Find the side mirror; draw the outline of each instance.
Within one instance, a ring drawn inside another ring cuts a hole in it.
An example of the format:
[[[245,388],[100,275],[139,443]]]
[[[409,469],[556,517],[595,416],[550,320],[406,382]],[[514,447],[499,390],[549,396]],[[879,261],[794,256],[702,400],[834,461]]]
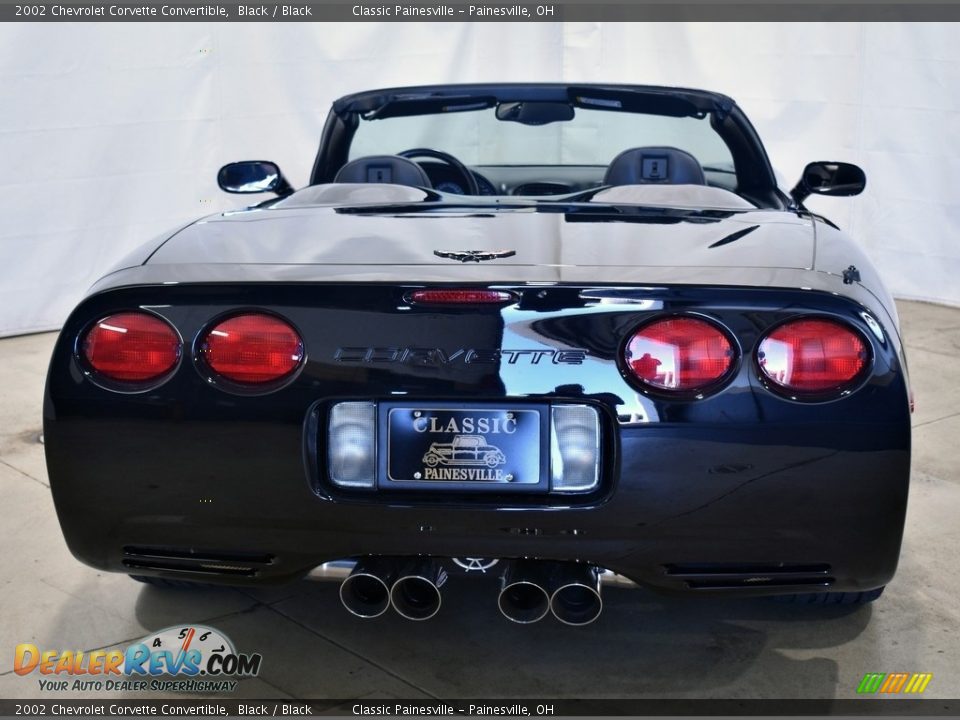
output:
[[[866,177],[864,171],[856,165],[850,163],[819,161],[810,163],[805,167],[800,182],[791,190],[791,195],[797,203],[801,203],[811,194],[816,194],[830,196],[853,196],[861,193],[866,185]]]
[[[226,192],[240,194],[250,194],[268,192],[273,192],[281,196],[289,195],[293,192],[292,188],[283,176],[279,168],[275,163],[267,161],[243,161],[227,164],[219,170],[217,178],[219,187]]]

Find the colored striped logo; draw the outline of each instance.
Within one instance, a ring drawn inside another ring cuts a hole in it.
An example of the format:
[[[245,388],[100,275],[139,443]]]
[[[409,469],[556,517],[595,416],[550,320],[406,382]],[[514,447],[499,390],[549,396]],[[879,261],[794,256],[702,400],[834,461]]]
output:
[[[877,693],[886,694],[916,694],[923,693],[933,677],[933,673],[866,673],[857,688],[857,694],[873,694]]]

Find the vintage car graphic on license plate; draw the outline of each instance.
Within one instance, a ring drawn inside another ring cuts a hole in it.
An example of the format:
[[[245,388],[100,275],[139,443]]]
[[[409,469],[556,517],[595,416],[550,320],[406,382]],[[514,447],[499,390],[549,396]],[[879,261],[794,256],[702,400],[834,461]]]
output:
[[[537,485],[541,480],[541,416],[539,410],[393,408],[389,410],[388,425],[387,476],[392,482],[480,483],[484,484]]]

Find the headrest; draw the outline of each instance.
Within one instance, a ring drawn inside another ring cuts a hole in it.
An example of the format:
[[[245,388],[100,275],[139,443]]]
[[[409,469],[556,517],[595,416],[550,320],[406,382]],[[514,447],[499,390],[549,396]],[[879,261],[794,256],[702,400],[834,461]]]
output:
[[[694,156],[687,152],[673,147],[641,147],[626,150],[618,155],[608,166],[603,182],[604,185],[626,185],[655,183],[670,184],[686,184],[707,185],[701,165]]]
[[[385,183],[410,186],[432,188],[431,182],[424,170],[416,163],[406,158],[390,155],[360,157],[347,163],[338,171],[334,179],[334,183]]]

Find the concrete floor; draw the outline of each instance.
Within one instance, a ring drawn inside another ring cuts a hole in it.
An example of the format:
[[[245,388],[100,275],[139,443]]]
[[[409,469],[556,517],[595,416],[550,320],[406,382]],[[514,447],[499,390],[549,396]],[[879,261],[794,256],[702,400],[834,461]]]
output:
[[[391,613],[373,622],[355,619],[340,608],[336,584],[306,583],[280,589],[179,591],[151,589],[120,575],[102,573],[77,563],[65,547],[50,498],[41,446],[37,443],[44,376],[55,335],[49,334],[0,340],[0,506],[3,570],[0,585],[0,698],[39,697],[36,675],[25,679],[12,673],[14,645],[30,641],[43,648],[88,650],[126,644],[171,624],[205,623],[224,631],[242,651],[263,653],[261,677],[241,682],[233,697],[373,698],[465,697],[852,698],[864,672],[933,672],[926,697],[955,698],[960,688],[960,521],[960,310],[904,301],[900,306],[916,398],[913,476],[907,529],[899,573],[878,604],[860,609],[791,607],[762,600],[664,599],[646,591],[606,590],[604,616],[587,628],[570,628],[548,620],[529,627],[506,622],[496,610],[494,578],[448,583],[442,612],[429,623],[406,622]]]

